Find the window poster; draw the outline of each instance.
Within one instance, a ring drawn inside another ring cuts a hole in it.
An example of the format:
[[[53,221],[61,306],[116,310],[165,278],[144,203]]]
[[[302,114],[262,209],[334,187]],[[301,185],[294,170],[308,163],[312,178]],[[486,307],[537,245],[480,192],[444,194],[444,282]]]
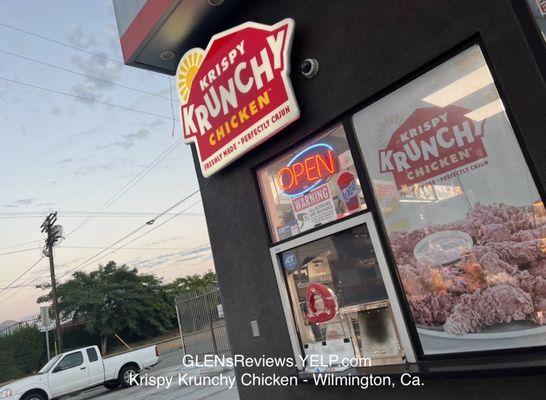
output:
[[[353,117],[355,131],[388,234],[398,271],[425,354],[492,350],[546,345],[546,211],[496,89],[491,73],[478,46],[473,46],[361,111]]]

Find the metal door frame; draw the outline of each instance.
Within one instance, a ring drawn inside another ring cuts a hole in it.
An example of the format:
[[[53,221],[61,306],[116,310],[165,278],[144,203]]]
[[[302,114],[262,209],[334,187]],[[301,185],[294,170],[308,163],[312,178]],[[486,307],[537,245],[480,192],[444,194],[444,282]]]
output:
[[[284,277],[284,272],[279,259],[279,253],[308,243],[363,224],[367,226],[372,244],[391,307],[398,332],[400,336],[401,345],[405,353],[407,361],[416,362],[415,352],[411,341],[393,282],[371,212],[367,212],[326,227],[270,248],[270,252],[279,291],[280,297],[297,366],[299,370],[304,370],[303,359],[304,355],[302,349]]]

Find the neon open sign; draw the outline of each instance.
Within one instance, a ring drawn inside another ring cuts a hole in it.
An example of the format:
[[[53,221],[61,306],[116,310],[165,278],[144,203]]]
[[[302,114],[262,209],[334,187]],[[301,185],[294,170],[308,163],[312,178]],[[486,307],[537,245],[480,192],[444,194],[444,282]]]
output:
[[[307,192],[324,183],[339,170],[337,158],[331,145],[324,143],[317,143],[302,150],[291,159],[286,166],[280,169],[277,176],[281,186],[281,190],[290,197],[297,197]]]

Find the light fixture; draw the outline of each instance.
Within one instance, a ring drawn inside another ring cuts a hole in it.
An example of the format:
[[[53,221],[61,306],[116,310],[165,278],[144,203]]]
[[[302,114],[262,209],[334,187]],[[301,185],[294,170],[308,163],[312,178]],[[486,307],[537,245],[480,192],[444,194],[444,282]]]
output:
[[[444,107],[457,101],[493,83],[493,79],[486,64],[477,69],[426,97],[422,99],[427,102],[440,107]]]
[[[176,55],[176,54],[174,51],[170,50],[165,50],[161,52],[160,55],[161,60],[166,61],[171,61],[175,59]]]

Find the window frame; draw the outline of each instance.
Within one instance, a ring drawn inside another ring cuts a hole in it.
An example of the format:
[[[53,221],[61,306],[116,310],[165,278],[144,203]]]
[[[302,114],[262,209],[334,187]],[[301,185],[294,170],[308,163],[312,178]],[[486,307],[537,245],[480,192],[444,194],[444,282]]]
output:
[[[86,349],[86,355],[87,357],[89,362],[92,363],[97,362],[99,359],[97,352],[97,350],[93,347],[91,347]],[[90,352],[92,352],[94,360],[90,355]]]
[[[286,279],[280,260],[280,254],[283,252],[361,225],[366,224],[371,239],[377,261],[385,287],[394,319],[400,338],[400,343],[405,353],[406,360],[410,362],[417,362],[413,344],[409,334],[405,318],[400,303],[399,294],[395,287],[386,258],[384,257],[385,253],[371,212],[366,212],[359,215],[354,215],[339,221],[334,224],[320,229],[283,242],[270,248],[270,254],[281,300],[283,311],[287,324],[291,344],[298,370],[302,371],[306,368],[301,359],[304,355],[303,344],[300,338],[293,312],[293,305],[289,295]]]
[[[269,246],[273,246],[278,245],[320,230],[350,218],[369,212],[370,210],[368,203],[368,191],[364,190],[359,169],[356,158],[360,156],[355,150],[350,140],[346,122],[343,118],[336,118],[318,129],[291,144],[282,151],[255,166],[252,170],[254,184],[258,197],[262,218],[267,228],[267,235]],[[272,232],[268,211],[264,196],[262,194],[262,187],[259,176],[259,171],[269,165],[282,158],[295,149],[302,148],[308,143],[336,129],[337,127],[341,127],[348,145],[348,149],[351,155],[353,161],[356,174],[360,184],[360,188],[363,195],[366,208],[351,213],[339,219],[334,220],[299,233],[288,238],[276,241]]]
[[[353,116],[362,110],[373,104],[446,62],[473,46],[478,46],[483,55],[499,97],[504,107],[504,111],[513,131],[514,135],[523,155],[524,160],[541,200],[546,203],[546,193],[530,156],[506,95],[496,72],[494,65],[480,36],[476,35],[457,46],[447,51],[440,56],[386,88],[376,95],[353,108],[343,115],[343,121],[347,123],[346,132],[347,136],[351,141],[350,146],[354,146],[358,154],[354,164],[360,163],[361,170],[357,169],[361,182],[370,182],[370,178],[358,140],[353,122]],[[469,360],[492,356],[515,355],[527,354],[546,351],[546,345],[521,348],[514,348],[446,353],[442,354],[425,354],[423,350],[419,336],[401,280],[393,253],[389,241],[386,227],[372,187],[368,185],[361,185],[372,192],[365,196],[369,209],[376,219],[384,252],[397,288],[398,298],[402,301],[408,329],[411,333],[412,340],[418,361],[463,360]]]
[[[53,373],[55,373],[67,371],[80,366],[84,364],[84,357],[82,351],[79,351],[67,354],[61,359],[59,361],[52,372]],[[62,368],[61,370],[61,364],[69,357],[78,354],[81,356],[81,363],[78,364],[70,367],[71,368]]]

